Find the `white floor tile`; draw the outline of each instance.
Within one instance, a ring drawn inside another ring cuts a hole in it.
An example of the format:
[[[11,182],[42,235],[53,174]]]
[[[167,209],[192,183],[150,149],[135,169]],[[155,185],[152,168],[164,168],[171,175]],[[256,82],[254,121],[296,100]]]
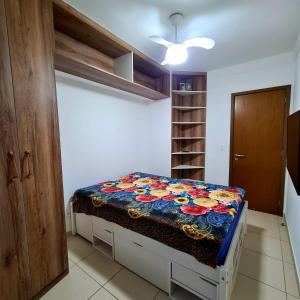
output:
[[[69,239],[68,240],[68,253],[69,257],[74,263],[78,263],[81,260],[91,254],[91,253],[95,251],[95,250],[89,242],[78,236],[76,236]]]
[[[169,296],[164,292],[160,291],[155,298],[155,300],[171,300],[171,298],[169,298]]]
[[[284,275],[283,266],[283,262],[279,260],[244,248],[241,257],[239,269],[239,273],[248,276],[261,282],[269,285],[282,291],[285,291]]]
[[[285,225],[285,221],[283,217],[278,217],[278,223],[280,226],[283,222]]]
[[[50,290],[42,299],[47,300],[57,300],[61,299],[68,300],[78,300],[87,299],[97,291],[100,287],[100,285],[92,279],[85,273],[79,268],[75,265],[70,269],[70,273]]]
[[[78,266],[82,269],[92,277],[99,283],[102,285],[104,284],[111,278],[119,271],[122,269],[122,266],[98,251],[96,251],[78,263]]]
[[[271,214],[258,211],[253,211],[255,210],[248,209],[248,213],[247,216],[251,218],[255,218],[270,221],[274,221],[278,223],[281,219],[283,217],[280,217],[276,215]]]
[[[290,242],[281,241],[282,247],[283,260],[286,262],[293,264],[294,264],[294,261],[293,260],[291,247],[289,243]]]
[[[289,242],[288,232],[287,231],[287,227],[285,226],[280,226],[280,239],[283,241]]]
[[[248,231],[272,237],[278,239],[280,239],[280,235],[278,221],[278,217],[276,216],[260,212],[249,210],[247,215]]]
[[[68,261],[69,265],[69,268],[73,267],[75,264],[69,257]]]
[[[273,257],[282,260],[282,257],[281,244],[280,240],[266,236],[265,235],[251,232],[248,232],[245,238],[244,245],[245,248]]]
[[[289,295],[287,295],[287,300],[299,300],[300,298],[297,298],[293,296]]]
[[[287,293],[293,296],[298,297],[299,297],[299,293],[297,280],[294,265],[288,263],[284,263],[284,272],[285,276],[286,288]]]
[[[127,300],[153,300],[158,291],[158,289],[149,283],[138,276],[131,272],[126,269],[123,269],[110,281],[103,286],[112,294],[118,299]]]
[[[103,288],[102,288],[89,299],[91,300],[117,300],[117,298],[116,298],[108,292],[108,291]]]
[[[232,295],[231,300],[286,300],[286,294],[276,289],[255,280],[242,275],[238,273],[235,285]]]

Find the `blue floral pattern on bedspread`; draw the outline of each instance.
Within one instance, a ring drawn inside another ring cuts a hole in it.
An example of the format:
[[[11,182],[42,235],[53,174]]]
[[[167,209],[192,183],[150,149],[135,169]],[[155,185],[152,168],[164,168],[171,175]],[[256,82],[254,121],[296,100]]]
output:
[[[159,222],[179,229],[189,238],[195,240],[200,240],[205,239],[212,240],[216,240],[221,243],[224,239],[232,223],[243,200],[245,192],[243,189],[206,183],[198,181],[178,179],[137,172],[110,181],[102,182],[92,186],[76,191],[75,196],[87,197],[94,207],[99,209],[106,205],[119,208],[126,212],[131,219],[149,218]]]

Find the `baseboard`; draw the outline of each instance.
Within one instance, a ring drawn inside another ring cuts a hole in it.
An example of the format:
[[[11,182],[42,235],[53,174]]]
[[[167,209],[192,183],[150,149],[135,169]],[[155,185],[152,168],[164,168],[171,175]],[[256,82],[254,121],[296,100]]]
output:
[[[289,242],[291,249],[292,253],[292,257],[295,268],[297,280],[299,292],[300,290],[300,270],[299,270],[297,265],[295,261],[295,253],[293,247],[293,243],[292,245],[289,231],[288,224],[285,214],[283,215],[287,231]]]
[[[66,234],[67,238],[73,236],[72,231],[66,231]]]
[[[44,295],[52,288],[69,273],[69,268],[67,268],[64,272],[54,279],[49,285],[44,288],[36,295],[31,299],[37,300],[41,298]]]

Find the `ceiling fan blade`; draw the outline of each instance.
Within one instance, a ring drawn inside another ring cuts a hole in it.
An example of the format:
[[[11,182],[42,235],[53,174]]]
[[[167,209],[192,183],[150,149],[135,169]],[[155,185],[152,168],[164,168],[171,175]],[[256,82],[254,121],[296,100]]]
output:
[[[215,45],[215,41],[209,38],[199,37],[200,38],[195,38],[187,40],[183,43],[187,48],[190,47],[199,47],[207,49],[212,49]]]
[[[150,36],[149,38],[154,42],[165,46],[168,47],[172,45],[173,43],[170,42],[159,36]]]
[[[168,60],[166,59],[160,63],[162,64],[160,65],[164,65],[168,64]]]

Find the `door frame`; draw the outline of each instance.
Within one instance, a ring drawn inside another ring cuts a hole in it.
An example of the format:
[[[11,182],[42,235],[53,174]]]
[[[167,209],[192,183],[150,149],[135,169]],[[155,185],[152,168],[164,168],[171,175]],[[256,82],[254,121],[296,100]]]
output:
[[[283,213],[284,196],[285,186],[286,161],[286,156],[287,134],[287,120],[289,113],[290,104],[291,90],[291,85],[282,85],[284,86],[279,86],[261,89],[244,91],[231,94],[231,108],[230,135],[230,139],[229,174],[229,185],[232,185],[233,165],[233,152],[234,122],[234,117],[235,97],[237,96],[264,92],[280,90],[285,90],[285,97],[286,101],[285,104],[284,121],[283,146],[284,154],[282,162],[281,173],[280,199],[279,208],[279,214],[282,215]]]

